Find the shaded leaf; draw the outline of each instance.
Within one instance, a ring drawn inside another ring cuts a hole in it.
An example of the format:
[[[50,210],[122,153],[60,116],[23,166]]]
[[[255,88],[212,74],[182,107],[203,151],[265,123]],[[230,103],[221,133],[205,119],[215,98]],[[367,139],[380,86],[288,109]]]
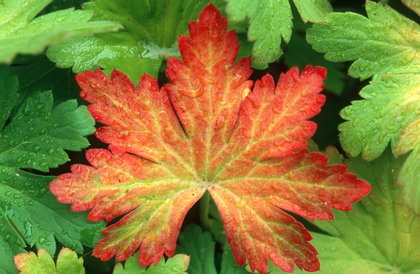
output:
[[[103,227],[102,223],[87,223],[85,214],[76,214],[70,211],[68,206],[58,203],[52,194],[48,192],[47,186],[55,177],[32,174],[21,169],[36,169],[42,171],[46,171],[67,161],[68,157],[63,149],[74,150],[79,150],[89,144],[84,136],[93,132],[93,120],[85,107],[78,107],[75,101],[67,101],[52,108],[52,96],[50,92],[37,93],[20,104],[15,105],[18,97],[17,91],[18,87],[16,78],[11,77],[5,69],[0,75],[0,93],[3,98],[3,106],[0,110],[2,122],[7,121],[0,131],[0,191],[1,239],[3,248],[0,257],[3,269],[11,269],[13,265],[12,256],[22,252],[26,244],[31,247],[44,248],[53,255],[56,248],[56,240],[80,253],[84,250],[82,245],[94,246],[101,236],[99,232]],[[12,108],[18,109],[15,114],[11,115]]]
[[[326,220],[334,218],[330,207],[342,210],[351,210],[351,205],[369,192],[371,186],[347,172],[344,165],[327,166],[328,159],[320,153],[308,153],[306,140],[315,132],[316,124],[307,120],[318,113],[326,98],[321,93],[326,72],[324,68],[308,66],[300,73],[296,67],[281,75],[277,85],[269,74],[256,82],[252,90],[252,81],[247,80],[251,72],[249,58],[244,58],[234,64],[238,51],[237,37],[234,31],[227,32],[227,21],[213,5],[208,5],[199,16],[198,21],[189,23],[190,37],[179,37],[179,47],[183,61],[173,58],[169,58],[167,74],[172,83],[160,89],[155,79],[146,74],[141,77],[137,90],[127,76],[116,70],[108,77],[100,70],[86,72],[76,77],[82,90],[81,96],[92,104],[89,109],[94,118],[105,126],[98,129],[95,135],[102,141],[110,144],[109,149],[93,149],[86,151],[90,165],[72,165],[72,173],[63,174],[49,186],[59,201],[72,204],[72,209],[78,211],[91,209],[88,219],[94,221],[105,219],[109,221],[123,214],[123,218],[103,231],[106,237],[94,248],[93,255],[105,260],[115,256],[117,261],[126,259],[139,248],[138,257],[142,266],[158,263],[163,254],[170,257],[174,254],[176,241],[184,217],[193,204],[208,190],[219,210],[227,237],[236,261],[242,266],[247,260],[251,268],[265,274],[269,258],[279,267],[287,271],[293,271],[294,265],[315,272],[319,267],[315,248],[307,242],[312,239],[309,232],[284,209],[309,218]]]

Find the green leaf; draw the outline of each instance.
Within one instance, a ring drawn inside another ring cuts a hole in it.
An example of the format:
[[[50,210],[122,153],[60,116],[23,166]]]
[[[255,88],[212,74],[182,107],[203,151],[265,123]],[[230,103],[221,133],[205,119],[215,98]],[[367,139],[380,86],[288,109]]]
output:
[[[368,1],[366,5],[367,18],[359,14],[349,12],[345,13],[329,13],[326,19],[326,24],[315,24],[312,28],[307,31],[307,41],[314,46],[312,47],[317,51],[324,53],[327,60],[339,62],[357,60],[349,67],[349,74],[354,77],[364,79],[368,78],[375,74],[420,73],[420,59],[418,56],[420,49],[420,38],[418,34],[420,31],[420,26],[414,22],[398,13],[388,6]]]
[[[10,62],[18,53],[31,54],[39,53],[47,46],[72,37],[88,35],[99,32],[114,31],[120,27],[117,23],[104,21],[90,22],[89,21],[93,14],[92,12],[71,9],[61,10],[34,18],[51,0],[4,0],[0,6],[0,62]]]
[[[302,18],[302,19],[305,23],[309,21],[311,22],[318,23],[325,22],[325,18],[327,14],[333,11],[332,7],[328,0],[293,0],[293,1],[297,8]]]
[[[0,147],[0,166],[16,167],[23,168],[31,168],[46,172],[51,167],[55,167],[68,161],[68,157],[63,149],[77,151],[90,145],[84,136],[94,133],[94,122],[87,110],[85,106],[77,107],[77,100],[70,100],[60,104],[52,109],[53,100],[51,92],[43,92],[31,97],[22,104],[16,114],[2,132]]]
[[[78,258],[75,252],[67,248],[63,248],[58,255],[56,266],[50,254],[43,249],[39,249],[37,255],[33,252],[27,253],[23,253],[15,256],[14,260],[17,268],[22,272],[19,272],[23,274],[40,273],[48,273],[46,274],[59,273],[85,274],[85,271],[83,265],[83,258]]]
[[[56,247],[55,239],[78,252],[83,252],[83,245],[94,246],[102,236],[99,231],[104,228],[104,223],[91,223],[86,221],[88,214],[71,212],[69,207],[58,202],[48,190],[47,185],[56,177],[37,175],[21,169],[26,168],[47,171],[51,167],[55,167],[67,161],[68,157],[63,149],[78,150],[87,146],[88,142],[84,136],[90,134],[94,131],[92,118],[85,107],[77,107],[75,100],[67,101],[52,108],[52,97],[51,92],[39,93],[16,106],[18,85],[15,77],[11,77],[6,69],[2,67],[0,77],[0,93],[3,98],[4,108],[0,108],[0,117],[7,122],[0,130],[0,227],[2,247],[0,255],[0,260],[4,269],[13,269],[12,256],[22,252],[27,243],[30,247],[45,248],[50,254],[54,254]],[[18,108],[15,115],[9,116],[13,107]]]
[[[108,33],[90,37],[76,38],[49,48],[47,52],[48,57],[61,68],[73,67],[74,72],[79,73],[88,70],[93,70],[99,66],[109,72],[115,68],[125,72],[136,84],[143,73],[147,73],[155,77],[158,75],[162,62],[170,56],[180,56],[176,43],[179,35],[187,33],[187,23],[195,19],[198,13],[209,2],[204,0],[169,0],[148,1],[122,0],[96,0],[84,4],[82,8],[95,12],[93,20],[108,20],[119,21],[125,29],[117,33]]]
[[[188,267],[189,261],[189,256],[182,254],[178,254],[171,258],[167,259],[167,261],[162,257],[157,265],[152,265],[146,268],[140,265],[137,257],[137,253],[136,253],[126,260],[124,266],[120,263],[116,264],[113,273],[114,274],[160,274],[165,273],[172,274],[185,274]]]
[[[375,76],[372,82],[359,93],[364,100],[353,101],[351,106],[344,108],[340,113],[343,118],[350,121],[342,123],[339,127],[340,133],[339,137],[343,148],[352,156],[356,156],[361,152],[364,159],[371,160],[379,156],[387,146],[390,140],[392,149],[394,151],[398,141],[402,129],[413,120],[419,117],[420,101],[415,99],[418,95],[420,83],[420,74],[399,74],[391,75]]]
[[[290,5],[288,0],[263,0],[259,1],[249,0],[228,0],[227,11],[229,20],[233,22],[238,22],[250,17],[250,25],[248,31],[248,39],[255,42],[252,53],[253,61],[253,66],[266,67],[268,63],[275,61],[281,56],[282,50],[280,46],[282,37],[288,43],[292,32],[292,15]]]
[[[191,255],[190,262],[188,269],[188,273],[193,274],[199,274],[204,273],[208,274],[217,273],[216,271],[214,259],[215,243],[210,233],[202,231],[200,227],[193,224],[189,224],[180,234],[178,239],[179,243],[177,247],[177,253],[183,253]]]

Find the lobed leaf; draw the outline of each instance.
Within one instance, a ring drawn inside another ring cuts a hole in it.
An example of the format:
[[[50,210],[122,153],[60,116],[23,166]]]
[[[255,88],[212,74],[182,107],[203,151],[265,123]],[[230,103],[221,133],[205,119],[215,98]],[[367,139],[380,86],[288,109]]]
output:
[[[68,248],[64,248],[59,252],[56,265],[48,252],[41,248],[36,255],[32,250],[30,253],[23,253],[19,254],[14,257],[14,261],[17,268],[22,274],[39,273],[67,273],[84,274],[85,270],[83,266],[83,258],[78,258],[75,252]]]
[[[184,217],[193,204],[208,190],[219,210],[227,237],[236,261],[242,266],[247,260],[253,271],[266,272],[269,258],[279,267],[291,272],[295,264],[300,268],[316,271],[319,267],[315,248],[307,242],[311,239],[309,232],[284,210],[293,212],[312,219],[333,219],[333,214],[329,207],[350,211],[351,205],[369,192],[371,186],[346,172],[346,167],[341,165],[327,166],[327,158],[320,153],[307,153],[305,139],[311,137],[316,128],[315,123],[306,120],[318,113],[325,99],[321,92],[326,72],[323,68],[307,66],[300,74],[296,67],[280,76],[277,87],[269,74],[256,83],[251,92],[252,82],[247,80],[251,73],[249,57],[234,63],[238,53],[237,37],[234,31],[227,31],[227,21],[211,3],[200,13],[198,21],[189,23],[190,37],[179,37],[179,48],[183,61],[173,58],[169,58],[167,74],[172,83],[159,88],[155,79],[148,75],[142,75],[137,90],[127,76],[116,70],[108,77],[100,70],[86,72],[76,77],[82,90],[81,96],[92,104],[89,109],[94,118],[105,126],[98,129],[95,134],[102,141],[110,144],[108,149],[91,149],[86,153],[90,165],[72,165],[72,173],[62,174],[49,185],[59,201],[73,204],[72,209],[77,211],[90,209],[89,220],[95,221],[104,219],[108,222],[121,215],[126,214],[103,232],[106,237],[94,248],[93,255],[105,260],[115,255],[117,262],[126,259],[137,250],[141,266],[158,263],[164,253],[170,257],[174,254],[176,241]]]
[[[83,36],[101,32],[114,31],[120,28],[120,25],[114,22],[104,21],[91,22],[89,21],[93,14],[91,12],[71,9],[61,10],[57,11],[34,18],[51,0],[3,0],[0,9],[0,39],[1,43],[0,50],[0,62],[10,62],[18,53],[31,54],[39,53],[47,46],[72,37]]]

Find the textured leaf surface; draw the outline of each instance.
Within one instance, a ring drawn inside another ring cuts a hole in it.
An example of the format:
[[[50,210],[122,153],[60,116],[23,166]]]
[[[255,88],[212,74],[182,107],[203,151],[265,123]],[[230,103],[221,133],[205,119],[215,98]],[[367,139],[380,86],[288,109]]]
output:
[[[202,273],[215,274],[217,273],[215,266],[214,253],[215,255],[215,243],[210,233],[202,231],[202,229],[196,225],[192,224],[183,229],[178,238],[179,244],[177,248],[177,253],[191,254],[189,267],[188,268],[188,274],[200,274]]]
[[[83,252],[83,245],[94,246],[101,236],[99,232],[103,227],[103,223],[90,223],[86,221],[86,214],[76,214],[70,211],[68,206],[58,203],[47,187],[54,177],[37,175],[21,169],[25,168],[46,171],[51,167],[55,167],[67,161],[68,157],[63,149],[78,150],[89,145],[84,136],[93,132],[93,121],[85,107],[78,107],[75,101],[67,101],[52,108],[52,96],[50,92],[39,93],[20,104],[16,105],[18,84],[15,77],[8,75],[7,69],[2,68],[0,75],[0,93],[2,97],[0,115],[2,124],[0,138],[0,239],[2,248],[0,254],[3,269],[7,271],[13,268],[12,256],[24,252],[23,248],[27,245],[31,247],[43,248],[54,255],[56,247],[56,239],[66,246],[70,247],[78,252]],[[15,114],[11,115],[12,108],[18,109]]]
[[[99,70],[78,75],[77,79],[82,89],[81,97],[92,103],[89,109],[94,118],[105,126],[98,129],[95,135],[104,142],[110,143],[109,150],[91,149],[86,153],[91,166],[74,165],[71,173],[60,175],[49,187],[62,203],[73,203],[72,210],[90,210],[89,219],[93,221],[104,219],[109,221],[123,214],[127,214],[103,232],[106,236],[93,251],[93,255],[105,260],[115,255],[118,261],[126,259],[138,249],[140,264],[144,266],[158,263],[163,254],[170,256],[174,254],[177,236],[186,213],[207,189],[218,207],[227,237],[236,261],[242,266],[247,260],[251,268],[265,274],[269,258],[278,266],[290,272],[295,266],[313,271],[319,268],[316,249],[307,242],[311,239],[309,232],[283,209],[309,218],[326,220],[334,217],[330,207],[349,211],[352,204],[370,191],[370,185],[345,172],[347,167],[340,165],[327,166],[327,158],[319,153],[308,153],[306,140],[315,132],[316,124],[307,120],[319,112],[326,97],[319,94],[323,87],[325,68],[307,66],[300,74],[297,67],[280,76],[278,84],[268,75],[257,81],[251,91],[252,82],[247,80],[251,72],[249,58],[244,58],[234,64],[238,52],[237,37],[234,31],[226,32],[227,22],[213,5],[208,5],[199,16],[198,21],[189,23],[190,37],[179,37],[179,47],[183,61],[173,58],[169,58],[167,74],[172,83],[160,89],[155,79],[146,74],[141,77],[137,90],[127,76],[116,70],[108,77]]]
[[[30,253],[23,253],[19,254],[14,257],[14,261],[17,268],[22,274],[39,273],[44,273],[48,274],[53,273],[65,273],[84,274],[85,272],[83,265],[83,258],[78,258],[75,252],[68,248],[63,248],[58,255],[56,265],[48,252],[41,248],[36,255],[32,250]]]
[[[84,4],[83,9],[95,12],[92,20],[110,20],[120,22],[125,29],[116,33],[103,34],[91,37],[76,38],[49,48],[47,52],[48,57],[60,67],[73,67],[74,72],[79,73],[100,67],[110,72],[116,68],[126,73],[133,82],[137,82],[140,76],[145,72],[157,78],[162,62],[170,56],[179,56],[179,52],[176,46],[177,36],[187,32],[187,23],[195,17],[208,1],[202,0],[163,0],[147,1],[125,0],[96,0]],[[221,0],[212,2],[219,5]]]
[[[350,75],[357,78],[365,79],[377,74],[419,73],[420,69],[420,60],[419,56],[420,46],[420,26],[397,12],[390,7],[369,1],[366,4],[366,10],[368,17],[358,14],[350,12],[344,13],[330,13],[327,17],[326,24],[315,24],[307,33],[307,41],[313,45],[314,49],[325,54],[325,58],[329,60],[339,62],[356,60],[351,66],[349,70]]]
[[[124,266],[120,263],[117,264],[114,269],[113,274],[130,274],[134,273],[139,274],[159,274],[163,273],[180,274],[186,274],[189,272],[186,272],[189,264],[190,259],[188,255],[182,254],[178,254],[171,258],[168,258],[166,262],[164,258],[162,258],[157,265],[152,265],[146,268],[141,266],[138,261],[137,256],[132,256],[126,260]]]
[[[4,0],[0,6],[0,62],[10,62],[18,53],[29,54],[39,53],[47,46],[72,37],[88,35],[95,33],[118,30],[119,26],[117,23],[106,21],[88,22],[93,14],[90,12],[70,9],[57,11],[34,18],[51,0]]]

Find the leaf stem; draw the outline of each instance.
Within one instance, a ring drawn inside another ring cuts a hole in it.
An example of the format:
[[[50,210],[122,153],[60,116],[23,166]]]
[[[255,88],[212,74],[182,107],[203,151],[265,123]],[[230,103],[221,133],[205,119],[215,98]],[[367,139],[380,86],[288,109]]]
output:
[[[204,230],[210,230],[209,211],[209,206],[211,198],[210,193],[207,191],[206,191],[200,200],[200,220],[202,224]]]

